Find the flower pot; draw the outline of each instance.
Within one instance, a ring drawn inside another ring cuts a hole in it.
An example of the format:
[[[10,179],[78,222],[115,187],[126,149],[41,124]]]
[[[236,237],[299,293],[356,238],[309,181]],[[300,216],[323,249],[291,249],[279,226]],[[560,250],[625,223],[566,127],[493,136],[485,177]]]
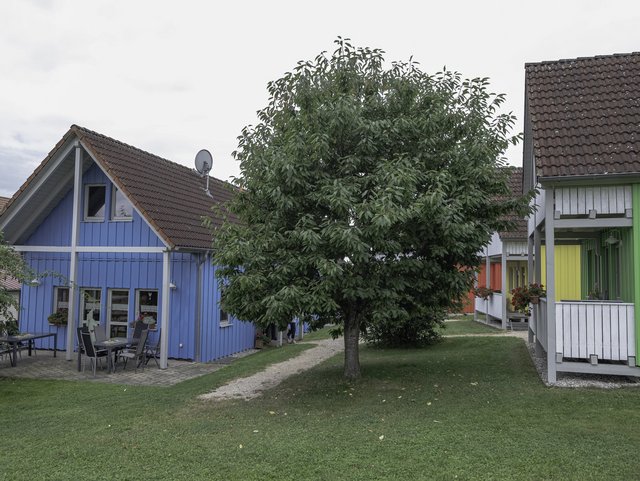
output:
[[[530,296],[530,303],[535,305],[539,304],[539,296]]]
[[[255,348],[258,349],[262,349],[264,346],[263,340],[261,339],[256,339],[255,342]]]

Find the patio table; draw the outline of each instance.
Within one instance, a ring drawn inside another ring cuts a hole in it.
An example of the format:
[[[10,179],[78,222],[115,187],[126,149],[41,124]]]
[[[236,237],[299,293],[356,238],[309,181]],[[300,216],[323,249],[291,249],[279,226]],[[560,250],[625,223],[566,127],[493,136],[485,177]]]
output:
[[[113,338],[102,341],[98,341],[94,343],[94,347],[97,348],[107,349],[108,365],[108,372],[115,372],[115,362],[112,355],[114,351],[130,346],[137,343],[138,339],[130,338],[132,339],[122,338]]]
[[[13,335],[8,335],[0,336],[0,342],[6,342],[12,346],[12,353],[10,359],[11,367],[17,367],[17,355],[18,345],[22,342],[28,342],[28,355],[31,356],[35,338],[36,339],[50,337],[54,337],[54,357],[56,357],[57,347],[57,333],[53,332],[49,332],[45,333],[29,333]]]

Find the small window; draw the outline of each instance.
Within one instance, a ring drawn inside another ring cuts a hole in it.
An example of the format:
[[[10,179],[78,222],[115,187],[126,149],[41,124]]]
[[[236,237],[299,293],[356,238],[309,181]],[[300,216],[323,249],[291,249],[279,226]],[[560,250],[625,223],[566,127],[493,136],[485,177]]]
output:
[[[149,329],[153,330],[157,330],[158,314],[158,290],[136,290],[136,320],[141,320],[149,325]]]
[[[133,213],[133,209],[132,205],[121,191],[114,186],[113,187],[111,202],[112,205],[111,210],[111,220],[131,220]]]
[[[220,320],[220,325],[223,326],[227,326],[231,324],[228,313],[222,309],[221,308],[219,312]]]
[[[53,312],[60,312],[64,314],[68,314],[69,302],[69,287],[54,287],[54,307]]]
[[[105,213],[106,191],[106,187],[103,185],[87,185],[85,188],[85,220],[92,221],[100,221],[104,220]]]

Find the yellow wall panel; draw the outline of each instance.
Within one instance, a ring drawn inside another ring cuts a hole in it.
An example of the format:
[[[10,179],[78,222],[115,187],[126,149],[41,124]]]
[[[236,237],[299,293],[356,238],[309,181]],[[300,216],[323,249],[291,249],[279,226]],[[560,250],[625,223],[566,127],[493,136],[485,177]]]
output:
[[[555,297],[556,301],[565,300],[581,300],[581,251],[580,245],[555,245],[555,285],[556,293]],[[541,246],[541,277],[546,288],[546,267],[545,246]]]

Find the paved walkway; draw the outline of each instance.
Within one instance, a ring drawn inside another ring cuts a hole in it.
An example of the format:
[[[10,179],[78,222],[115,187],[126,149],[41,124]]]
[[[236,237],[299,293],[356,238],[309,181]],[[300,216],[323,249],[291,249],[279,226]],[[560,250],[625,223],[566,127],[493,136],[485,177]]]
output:
[[[160,370],[152,360],[143,371],[140,367],[137,372],[132,365],[127,366],[127,370],[122,370],[122,362],[115,373],[109,373],[98,366],[94,379],[89,360],[85,372],[78,372],[75,354],[73,361],[66,361],[64,352],[58,352],[57,357],[53,358],[53,351],[45,350],[38,350],[36,355],[29,357],[25,351],[18,359],[17,367],[12,368],[7,355],[0,359],[0,377],[38,379],[49,379],[75,381],[86,381],[130,385],[157,386],[170,386],[186,380],[216,371],[238,358],[256,352],[250,350],[210,363],[200,363],[178,360],[169,360],[168,370]]]

